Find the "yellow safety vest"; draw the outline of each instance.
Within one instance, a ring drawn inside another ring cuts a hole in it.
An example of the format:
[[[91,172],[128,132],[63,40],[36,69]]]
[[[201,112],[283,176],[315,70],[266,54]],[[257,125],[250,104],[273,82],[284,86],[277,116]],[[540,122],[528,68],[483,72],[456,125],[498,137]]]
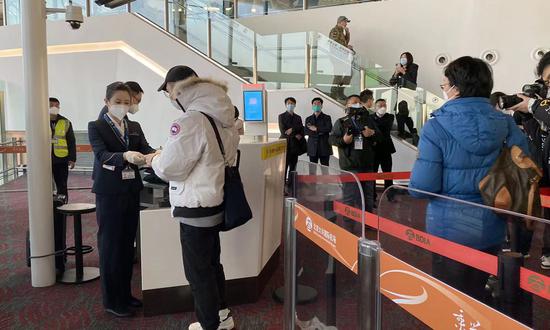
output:
[[[70,126],[69,120],[61,119],[57,122],[55,129],[52,141],[54,155],[59,158],[63,158],[68,157],[69,153],[67,141],[66,134]]]

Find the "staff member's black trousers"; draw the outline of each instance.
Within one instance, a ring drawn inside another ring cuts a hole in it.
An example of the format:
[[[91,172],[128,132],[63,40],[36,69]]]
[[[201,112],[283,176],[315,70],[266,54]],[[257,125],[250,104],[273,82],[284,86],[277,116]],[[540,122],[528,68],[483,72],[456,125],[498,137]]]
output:
[[[68,196],[68,184],[69,166],[68,162],[56,163],[52,163],[52,172],[56,187],[57,192],[58,196],[60,194]]]
[[[131,283],[134,255],[134,245],[139,217],[139,192],[122,194],[96,194],[96,212],[99,229],[97,236],[99,249],[101,285],[104,307],[111,309],[127,309],[131,293]]]

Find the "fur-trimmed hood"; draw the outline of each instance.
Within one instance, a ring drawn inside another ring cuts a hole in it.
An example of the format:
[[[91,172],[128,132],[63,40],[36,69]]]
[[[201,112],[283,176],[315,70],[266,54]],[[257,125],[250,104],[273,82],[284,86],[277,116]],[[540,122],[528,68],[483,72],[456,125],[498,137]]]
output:
[[[176,83],[170,96],[172,100],[177,100],[186,111],[201,111],[208,114],[221,123],[223,127],[229,127],[234,126],[234,107],[227,93],[228,88],[225,83],[206,78],[192,77]]]

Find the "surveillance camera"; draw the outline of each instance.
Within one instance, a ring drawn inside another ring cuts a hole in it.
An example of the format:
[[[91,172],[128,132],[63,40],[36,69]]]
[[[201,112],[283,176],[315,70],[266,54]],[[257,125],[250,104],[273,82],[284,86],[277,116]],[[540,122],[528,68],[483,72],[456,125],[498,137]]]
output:
[[[80,27],[83,22],[83,12],[82,7],[78,6],[74,6],[70,4],[66,6],[65,17],[65,21],[70,25],[72,29],[76,30],[80,28]]]

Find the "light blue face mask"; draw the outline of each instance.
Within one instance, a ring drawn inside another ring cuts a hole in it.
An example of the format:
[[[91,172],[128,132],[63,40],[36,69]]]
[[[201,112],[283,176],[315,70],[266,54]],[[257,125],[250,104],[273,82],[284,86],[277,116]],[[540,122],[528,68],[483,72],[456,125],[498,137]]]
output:
[[[407,58],[401,58],[400,60],[400,64],[404,66],[407,65],[408,61],[407,62]]]
[[[292,112],[293,112],[296,106],[295,104],[290,103],[286,105],[287,111]]]

